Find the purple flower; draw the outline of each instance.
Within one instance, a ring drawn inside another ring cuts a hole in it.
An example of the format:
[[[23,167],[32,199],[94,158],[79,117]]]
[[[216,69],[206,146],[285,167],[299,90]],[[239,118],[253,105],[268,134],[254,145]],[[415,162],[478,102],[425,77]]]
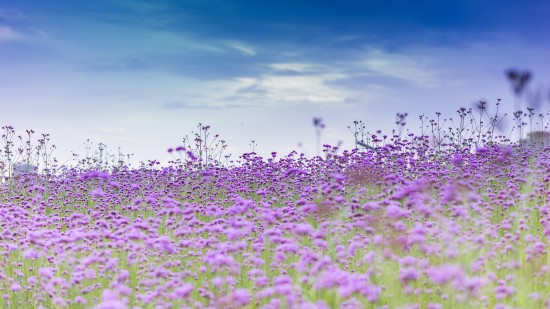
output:
[[[11,285],[10,290],[15,292],[20,290],[21,289],[21,285],[19,283],[15,282]]]
[[[404,218],[408,216],[410,211],[404,209],[396,205],[392,204],[386,207],[386,215],[391,218],[393,219],[397,219]]]
[[[297,235],[304,236],[302,235],[307,235],[311,234],[314,230],[310,224],[306,223],[302,223],[295,226],[294,231]]]
[[[119,300],[116,293],[111,290],[107,289],[106,288],[103,292],[102,297],[102,302],[98,305],[93,308],[96,309],[125,309],[129,307],[127,306],[126,301],[120,300]]]
[[[94,269],[87,269],[84,273],[84,277],[87,279],[94,279],[96,278],[96,274]]]
[[[272,287],[268,287],[264,289],[255,294],[256,298],[260,299],[268,298],[274,295],[275,293],[275,289]]]
[[[481,277],[470,277],[472,278],[467,278],[464,283],[464,287],[466,287],[469,292],[474,295],[477,295],[482,286],[486,283],[486,279],[485,279]]]
[[[201,171],[201,175],[205,177],[207,177],[215,175],[215,172],[211,170],[203,170],[205,171]]]
[[[419,276],[419,272],[415,268],[409,267],[405,267],[400,270],[400,273],[399,278],[403,285],[405,285],[412,281],[414,281],[418,280]]]
[[[447,264],[428,268],[426,272],[429,278],[435,283],[441,285],[445,284],[451,281],[456,281],[461,282],[464,280],[465,276],[464,272],[461,266],[452,264]]]
[[[60,307],[66,307],[67,305],[65,300],[61,297],[54,297],[52,301],[52,303]],[[102,308],[105,309],[111,309],[111,308]],[[112,309],[116,309],[117,308],[113,308]]]
[[[246,289],[240,288],[238,289],[232,293],[231,298],[234,303],[239,306],[244,306],[250,303],[251,299],[251,297],[250,292]]]
[[[441,203],[444,204],[448,204],[459,201],[460,199],[457,185],[451,184],[450,184],[446,186],[441,195]]]
[[[266,276],[263,276],[253,279],[254,280],[254,284],[258,287],[262,287],[266,286],[269,282],[269,278]]]
[[[171,238],[167,236],[162,236],[157,239],[157,245],[156,247],[160,250],[164,252],[172,253],[172,254],[177,252],[177,249],[173,246]]]
[[[452,163],[458,166],[459,164],[460,166],[463,161],[464,161],[463,157],[459,154],[455,154],[453,158],[451,160]]]
[[[28,285],[34,286],[37,282],[37,278],[35,276],[31,276],[29,278],[28,276],[27,282],[30,284]]]
[[[93,197],[100,198],[105,196],[105,194],[102,190],[101,188],[97,188],[93,190],[90,193],[91,196]]]
[[[81,296],[76,296],[74,300],[74,303],[79,304],[87,304],[87,302],[85,298]]]
[[[50,279],[52,278],[55,270],[52,268],[43,267],[38,270],[38,274],[42,276],[43,277]]]
[[[285,177],[294,174],[306,174],[307,176],[307,172],[304,171],[298,168],[289,168],[283,173],[282,177]]]
[[[188,298],[193,290],[193,288],[192,284],[188,283],[184,283],[184,284],[174,289],[174,294],[178,297],[183,299]]]
[[[108,301],[103,301],[98,305],[93,308],[95,309],[127,309],[128,307],[126,303],[119,300],[106,300]]]
[[[197,160],[197,157],[193,154],[194,153],[190,151],[186,151],[186,153],[188,157],[191,161],[193,161]]]
[[[495,295],[495,298],[500,300],[501,299],[512,296],[514,295],[516,291],[515,288],[511,287],[506,285],[502,282],[496,287],[494,291]]]
[[[23,252],[23,257],[27,259],[34,259],[38,258],[38,254],[35,250],[31,248],[32,249],[28,249]]]

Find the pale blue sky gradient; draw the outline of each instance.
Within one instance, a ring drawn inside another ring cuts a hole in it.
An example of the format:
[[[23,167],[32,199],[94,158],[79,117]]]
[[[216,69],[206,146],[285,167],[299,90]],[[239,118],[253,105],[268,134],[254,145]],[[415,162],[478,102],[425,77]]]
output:
[[[165,149],[180,145],[183,137],[195,129],[199,122],[208,125],[226,141],[233,159],[250,150],[250,140],[257,141],[256,152],[266,156],[273,150],[285,154],[294,149],[315,156],[316,145],[312,117],[322,117],[327,128],[322,132],[322,143],[336,144],[340,141],[347,150],[354,146],[353,137],[346,127],[361,119],[371,131],[382,130],[387,133],[395,127],[395,113],[409,113],[407,129],[418,132],[418,115],[433,116],[436,111],[455,118],[457,109],[485,99],[492,109],[498,98],[502,98],[502,108],[510,113],[513,107],[513,94],[503,72],[509,68],[530,69],[535,76],[530,89],[550,86],[550,18],[550,4],[546,1],[291,1],[218,1],[214,0],[150,1],[129,0],[125,1],[3,1],[0,5],[0,125],[13,125],[22,134],[26,128],[50,134],[60,161],[67,161],[71,151],[84,154],[84,141],[104,142],[112,151],[121,146],[123,152],[135,154],[135,160],[159,159],[163,164],[170,159]],[[547,99],[541,108],[546,112],[549,106]]]

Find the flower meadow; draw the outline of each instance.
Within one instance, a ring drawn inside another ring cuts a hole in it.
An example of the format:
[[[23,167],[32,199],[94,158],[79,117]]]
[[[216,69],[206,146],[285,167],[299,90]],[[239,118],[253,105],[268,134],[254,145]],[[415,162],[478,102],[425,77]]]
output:
[[[428,146],[428,139],[410,134],[404,140],[396,135],[388,142],[375,148],[338,152],[338,147],[325,146],[324,157],[307,158],[296,152],[263,158],[253,152],[245,154],[233,166],[178,164],[160,167],[154,162],[141,168],[104,170],[67,168],[56,174],[24,174],[3,183],[0,192],[0,308],[406,308],[541,308],[550,306],[550,253],[547,249],[550,235],[548,188],[550,165],[549,148],[497,143],[475,149],[455,147],[440,152]],[[185,152],[183,146],[172,152]]]
[[[85,308],[108,309],[137,308],[407,308],[411,309],[466,308],[550,308],[550,154],[548,124],[543,128],[545,115],[539,113],[541,131],[533,132],[534,109],[514,113],[519,143],[494,133],[502,119],[498,115],[499,102],[494,117],[489,116],[484,102],[478,102],[479,117],[465,107],[457,110],[460,120],[420,117],[422,134],[402,133],[407,114],[397,114],[397,128],[391,136],[365,132],[363,122],[354,121],[355,149],[345,151],[338,146],[323,145],[322,154],[310,158],[296,151],[262,157],[253,151],[232,162],[221,164],[225,141],[209,134],[210,127],[199,124],[194,137],[184,136],[183,145],[167,150],[176,158],[163,167],[155,159],[136,167],[126,164],[122,153],[109,156],[103,143],[92,157],[89,139],[86,156],[71,166],[58,166],[46,133],[32,146],[33,130],[26,130],[27,137],[17,136],[12,126],[2,127],[5,147],[0,152],[0,170],[5,179],[0,185],[0,308]],[[325,126],[321,118],[313,118],[320,153],[321,131]],[[528,139],[520,139],[526,126],[532,129]],[[17,138],[22,146],[14,150]]]

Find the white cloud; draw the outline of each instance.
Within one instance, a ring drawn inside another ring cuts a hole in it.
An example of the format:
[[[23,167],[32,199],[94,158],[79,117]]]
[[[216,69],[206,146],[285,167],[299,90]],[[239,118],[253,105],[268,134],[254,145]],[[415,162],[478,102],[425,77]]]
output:
[[[405,55],[392,54],[386,53],[378,49],[372,49],[364,59],[358,63],[366,69],[373,71],[379,75],[392,77],[409,81],[421,87],[428,88],[436,87],[439,83],[435,71],[428,68],[428,62],[427,58],[414,59]]]
[[[3,19],[8,21],[15,20],[19,20],[23,18],[23,16],[19,13],[14,12],[9,10],[1,9],[0,10],[0,19]]]
[[[23,40],[25,37],[21,34],[15,32],[12,28],[4,26],[0,26],[0,42],[4,42],[17,41]]]
[[[268,66],[276,71],[293,71],[303,73],[319,71],[324,68],[324,66],[312,64],[304,63],[275,63],[273,64],[269,64]]]
[[[40,37],[43,38],[49,38],[49,36],[47,32],[41,29],[35,27],[31,27],[30,30],[32,31]]]
[[[336,73],[326,73],[313,76],[288,76],[266,75],[256,78],[241,78],[235,79],[234,91],[250,88],[262,91],[258,93],[257,91],[250,93],[246,92],[241,96],[267,103],[279,103],[283,102],[290,103],[311,103],[332,104],[341,102],[348,97],[348,93],[344,91],[328,86],[326,82],[337,80],[348,76]]]
[[[229,47],[237,50],[240,51],[245,54],[251,56],[255,56],[257,53],[255,49],[251,46],[247,44],[241,42],[235,41],[227,40],[222,42]]]

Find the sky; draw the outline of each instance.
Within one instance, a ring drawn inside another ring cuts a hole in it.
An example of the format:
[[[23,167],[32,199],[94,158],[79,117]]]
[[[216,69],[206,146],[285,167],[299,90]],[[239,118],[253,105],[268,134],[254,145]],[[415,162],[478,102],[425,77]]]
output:
[[[456,110],[484,100],[493,112],[498,98],[502,99],[500,110],[511,113],[514,109],[514,93],[504,73],[509,68],[532,71],[534,77],[529,86],[532,94],[539,90],[546,99],[550,83],[550,27],[550,1],[464,1],[280,0],[275,1],[183,0],[148,1],[138,0],[100,0],[78,1],[7,0],[0,2],[0,125],[12,125],[20,135],[30,128],[38,134],[48,133],[57,148],[53,153],[61,163],[71,163],[72,153],[85,156],[87,139],[93,143],[92,151],[102,142],[111,153],[133,154],[133,163],[155,159],[164,164],[173,158],[167,152],[167,148],[182,145],[182,139],[197,131],[197,124],[208,125],[229,146],[224,153],[234,159],[252,150],[265,157],[275,150],[281,156],[295,150],[310,157],[317,154],[316,134],[312,118],[321,117],[325,126],[321,133],[321,144],[341,144],[344,149],[355,148],[353,133],[347,128],[355,121],[363,121],[370,132],[378,130],[388,134],[395,127],[396,113],[408,113],[406,129],[419,133],[421,115],[434,118],[437,111],[444,116],[458,118]],[[550,104],[544,99],[539,111],[546,113]]]

